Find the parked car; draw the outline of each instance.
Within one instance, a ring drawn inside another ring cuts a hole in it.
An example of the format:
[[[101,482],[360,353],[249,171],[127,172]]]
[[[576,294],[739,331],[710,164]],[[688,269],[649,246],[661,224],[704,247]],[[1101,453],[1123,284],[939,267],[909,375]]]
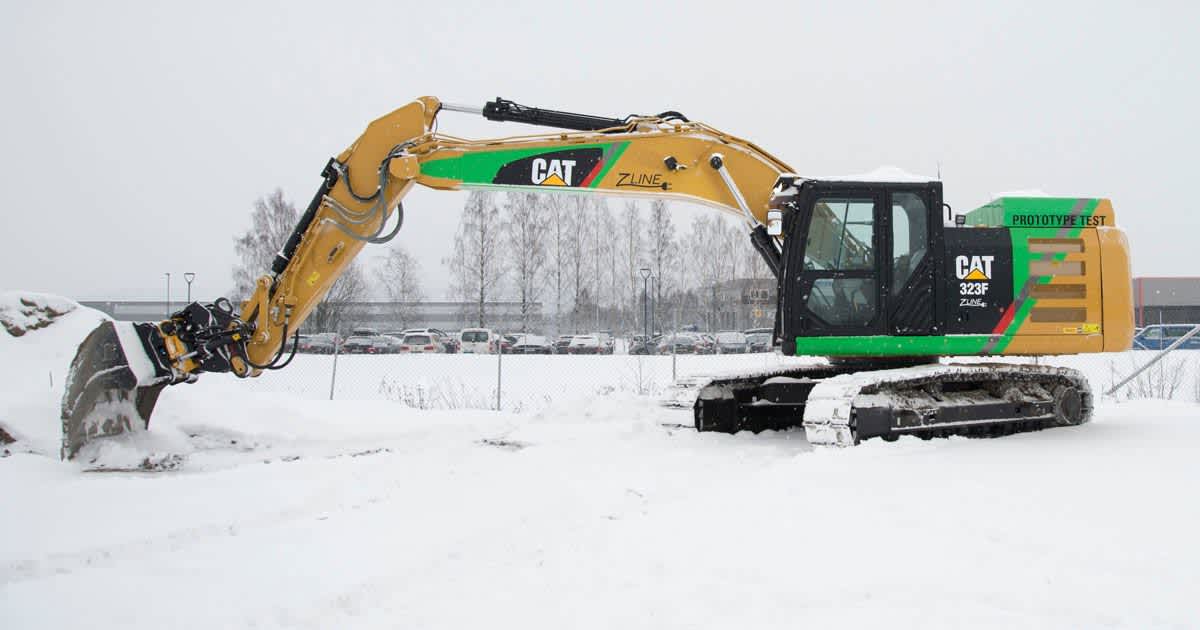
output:
[[[568,347],[569,347],[574,336],[572,335],[560,335],[553,343],[554,349],[556,354],[567,354]]]
[[[1133,349],[1159,350],[1165,349],[1195,328],[1196,324],[1161,324],[1147,326],[1136,333],[1133,339]],[[1177,349],[1200,349],[1200,332],[1181,344]]]
[[[554,346],[545,337],[527,334],[521,336],[513,346],[511,352],[515,354],[554,354]]]
[[[380,353],[376,346],[376,338],[380,336],[376,331],[369,329],[355,329],[343,344],[341,351],[347,354],[376,354]]]
[[[340,344],[343,340],[335,333],[317,333],[309,335],[301,335],[301,339],[299,348],[299,352],[319,354],[332,354],[335,349],[335,345]]]
[[[380,334],[390,337],[394,337],[399,342],[397,345],[397,352],[399,352],[398,347],[402,343],[405,336],[407,336],[407,331],[385,331]]]
[[[694,347],[693,351],[697,354],[711,354],[715,353],[715,340],[711,337],[703,333],[687,331],[677,333],[677,336],[686,337],[692,340]]]
[[[447,331],[447,338],[444,340],[447,345],[447,353],[455,353],[460,352],[461,348],[460,335],[460,331]]]
[[[400,338],[388,335],[379,335],[374,338],[374,354],[392,354],[399,353],[402,343]]]
[[[479,328],[464,328],[459,334],[460,348],[461,353],[484,354],[496,353],[496,343],[497,336],[491,329]]]
[[[605,354],[606,350],[600,337],[592,334],[588,335],[577,335],[572,338],[567,350],[568,354]]]
[[[697,340],[693,337],[682,333],[670,336],[665,336],[659,340],[657,347],[658,353],[663,355],[676,354],[697,354]]]
[[[645,355],[654,354],[656,350],[656,344],[653,339],[649,339],[644,335],[634,335],[630,343],[628,353],[631,355]]]
[[[760,333],[746,334],[750,352],[769,352],[773,349],[772,337],[772,333]]]
[[[600,331],[589,334],[597,337],[600,341],[602,354],[613,354],[615,349],[615,339],[610,331]]]
[[[399,352],[404,353],[445,353],[445,348],[438,337],[435,333],[415,333],[406,335],[402,340],[399,348]]]
[[[716,353],[721,354],[743,354],[749,352],[749,344],[746,335],[740,332],[732,331],[725,331],[715,334],[715,345]]]
[[[431,328],[412,328],[403,330],[399,334],[387,333],[402,339],[406,336],[412,334],[427,334],[436,336],[436,342],[442,346],[445,353],[454,353],[458,351],[459,344],[456,336],[441,329]]]

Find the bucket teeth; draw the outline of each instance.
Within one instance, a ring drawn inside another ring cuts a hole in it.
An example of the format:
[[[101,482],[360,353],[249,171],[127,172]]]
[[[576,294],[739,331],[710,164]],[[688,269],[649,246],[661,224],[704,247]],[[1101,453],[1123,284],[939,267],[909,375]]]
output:
[[[126,348],[116,328],[119,324],[104,322],[90,333],[78,349],[68,373],[61,412],[62,428],[62,442],[60,456],[64,459],[72,459],[84,445],[93,439],[146,429],[159,393],[167,383],[162,379],[140,377],[129,362],[128,352],[147,352],[143,347]]]

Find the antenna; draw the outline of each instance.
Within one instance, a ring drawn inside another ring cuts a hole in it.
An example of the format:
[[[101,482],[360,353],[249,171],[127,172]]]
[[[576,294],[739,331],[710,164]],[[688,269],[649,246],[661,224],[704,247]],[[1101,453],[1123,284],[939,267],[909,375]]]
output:
[[[940,162],[939,160],[936,164],[937,176],[938,181],[941,181]]]

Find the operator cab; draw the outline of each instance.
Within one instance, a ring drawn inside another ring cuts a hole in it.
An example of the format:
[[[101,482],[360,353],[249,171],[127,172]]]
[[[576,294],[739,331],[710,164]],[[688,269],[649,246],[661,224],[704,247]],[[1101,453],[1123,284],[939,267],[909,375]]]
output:
[[[923,336],[944,334],[945,309],[939,308],[939,287],[944,286],[944,220],[941,181],[824,181],[781,176],[771,201],[771,209],[782,213],[783,250],[779,263],[779,323],[784,355],[796,355],[796,337],[863,336]]]

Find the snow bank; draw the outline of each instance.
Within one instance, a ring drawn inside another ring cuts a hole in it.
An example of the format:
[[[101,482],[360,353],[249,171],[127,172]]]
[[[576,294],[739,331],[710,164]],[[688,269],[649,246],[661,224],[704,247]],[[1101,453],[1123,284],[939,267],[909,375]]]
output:
[[[30,331],[48,326],[57,319],[78,307],[76,303],[67,299],[52,295],[18,291],[0,292],[0,323],[10,336],[19,337]]]

